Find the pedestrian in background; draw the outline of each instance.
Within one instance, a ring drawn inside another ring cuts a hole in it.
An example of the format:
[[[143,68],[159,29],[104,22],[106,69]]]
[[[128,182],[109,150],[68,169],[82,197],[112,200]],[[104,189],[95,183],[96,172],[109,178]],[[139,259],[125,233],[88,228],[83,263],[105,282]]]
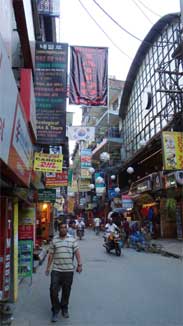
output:
[[[80,253],[77,243],[76,239],[67,235],[67,225],[65,221],[62,221],[59,225],[59,234],[54,237],[50,245],[49,250],[47,266],[45,272],[47,276],[52,268],[51,274],[50,296],[52,307],[52,317],[51,321],[55,323],[58,319],[58,314],[61,308],[63,317],[69,318],[68,307],[71,288],[73,280],[74,268],[74,264],[73,260],[75,255],[78,264],[76,270],[78,273],[82,272],[82,267]],[[62,290],[61,300],[59,300],[59,292],[61,288]]]

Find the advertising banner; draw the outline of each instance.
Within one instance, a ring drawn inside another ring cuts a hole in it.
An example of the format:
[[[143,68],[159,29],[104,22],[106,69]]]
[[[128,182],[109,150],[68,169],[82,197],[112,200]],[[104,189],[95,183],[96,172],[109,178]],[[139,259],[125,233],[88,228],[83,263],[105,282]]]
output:
[[[91,175],[89,171],[87,170],[89,169],[84,168],[80,170],[80,171],[81,178],[87,179],[91,179]]]
[[[67,200],[68,205],[67,209],[68,213],[73,213],[74,212],[75,202],[75,198],[73,197],[68,197],[68,202]]]
[[[35,0],[37,1],[37,5],[38,13],[44,15],[50,16],[54,16],[59,17],[60,15],[60,0]]]
[[[79,192],[87,192],[91,190],[89,186],[90,184],[90,180],[84,179],[80,179],[79,182]]]
[[[19,240],[18,249],[18,254],[19,252],[18,259],[18,274],[20,278],[23,277],[30,277],[32,276],[33,268],[33,241],[31,240]]]
[[[162,132],[162,138],[163,156],[164,170],[182,170],[183,168],[183,132],[179,132],[167,131],[166,132]]]
[[[65,140],[66,130],[66,107],[67,85],[67,76],[68,54],[68,44],[55,43],[37,42],[36,45],[36,59],[35,82],[36,109],[37,127],[37,143],[40,144],[59,145]]]
[[[70,87],[69,102],[70,104],[94,106],[107,106],[108,101],[107,97],[108,93],[108,48],[96,47],[72,46],[70,48]]]
[[[35,152],[34,159],[34,170],[37,171],[47,172],[51,172],[51,176],[52,174],[52,172],[58,172],[56,173],[62,172],[63,156],[62,154],[48,154]],[[48,178],[48,173],[47,176]]]
[[[70,126],[72,127],[68,127],[68,136],[70,140],[74,140],[78,141],[82,140],[89,141],[94,141],[95,139],[95,127],[76,126],[75,126]]]
[[[21,102],[19,96],[18,96],[17,100],[16,111],[14,121],[14,125],[9,154],[8,163],[8,165],[12,170],[25,185],[28,186],[30,182],[31,173],[32,167],[32,160],[33,150],[32,143],[30,138],[25,116]]]
[[[46,187],[58,187],[67,186],[68,184],[68,172],[66,171],[62,171],[62,173],[51,173],[47,174],[46,172],[46,179],[45,181]]]

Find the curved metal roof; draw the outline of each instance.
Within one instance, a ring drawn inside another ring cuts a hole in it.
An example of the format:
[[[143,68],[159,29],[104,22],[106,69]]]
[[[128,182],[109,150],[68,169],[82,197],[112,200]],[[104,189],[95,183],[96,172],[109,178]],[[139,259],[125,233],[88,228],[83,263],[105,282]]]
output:
[[[139,48],[132,63],[126,79],[122,97],[121,100],[119,114],[122,118],[124,118],[127,111],[128,104],[130,96],[133,86],[135,80],[139,69],[145,56],[161,32],[162,32],[166,25],[169,25],[171,22],[180,17],[180,13],[171,13],[173,14],[168,14],[157,21],[153,26],[147,35],[144,39]]]

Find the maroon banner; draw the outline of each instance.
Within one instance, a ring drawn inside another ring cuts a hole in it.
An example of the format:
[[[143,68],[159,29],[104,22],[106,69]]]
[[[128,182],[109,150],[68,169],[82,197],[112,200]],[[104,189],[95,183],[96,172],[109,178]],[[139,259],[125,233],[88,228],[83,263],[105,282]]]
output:
[[[107,106],[108,102],[107,100],[108,90],[108,49],[106,48],[85,47],[81,46],[71,46],[70,49],[71,56],[70,59],[70,86],[69,103],[72,104],[81,105],[81,104],[93,106]]]

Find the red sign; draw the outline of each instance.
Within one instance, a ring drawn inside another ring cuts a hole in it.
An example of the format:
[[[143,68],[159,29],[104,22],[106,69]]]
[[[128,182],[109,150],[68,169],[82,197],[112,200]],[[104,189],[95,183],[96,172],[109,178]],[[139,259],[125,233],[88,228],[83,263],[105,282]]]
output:
[[[100,47],[96,48],[94,47],[70,46],[71,53],[70,68],[70,88],[69,103],[73,104],[82,105],[80,104],[95,106],[107,106],[108,86],[108,49]]]
[[[66,171],[61,172],[63,173],[47,173],[46,176],[46,187],[58,187],[67,186],[68,184],[68,172]]]
[[[18,230],[18,236],[19,240],[24,240],[33,239],[33,225],[19,225]]]

